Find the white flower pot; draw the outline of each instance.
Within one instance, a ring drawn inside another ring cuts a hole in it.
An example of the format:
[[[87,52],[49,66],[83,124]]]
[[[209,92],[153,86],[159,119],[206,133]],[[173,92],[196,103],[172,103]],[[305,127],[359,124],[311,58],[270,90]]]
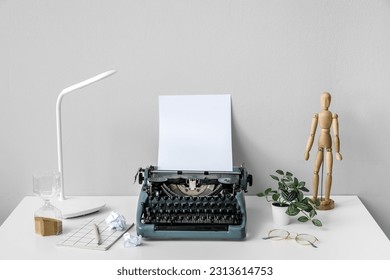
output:
[[[281,226],[288,225],[290,222],[290,216],[285,213],[287,209],[288,205],[282,206],[281,207],[279,203],[272,203],[272,211],[273,219],[274,223]]]

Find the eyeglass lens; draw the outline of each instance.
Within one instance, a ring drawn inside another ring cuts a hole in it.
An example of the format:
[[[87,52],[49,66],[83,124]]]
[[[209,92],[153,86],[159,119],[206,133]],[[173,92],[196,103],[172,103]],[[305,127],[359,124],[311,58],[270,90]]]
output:
[[[298,234],[295,239],[299,244],[304,245],[311,245],[316,248],[317,247],[313,244],[316,242],[317,242],[317,238],[311,235],[305,234]]]
[[[290,233],[288,231],[279,229],[274,229],[269,232],[268,237],[273,239],[276,240],[280,240],[287,239],[289,237]]]

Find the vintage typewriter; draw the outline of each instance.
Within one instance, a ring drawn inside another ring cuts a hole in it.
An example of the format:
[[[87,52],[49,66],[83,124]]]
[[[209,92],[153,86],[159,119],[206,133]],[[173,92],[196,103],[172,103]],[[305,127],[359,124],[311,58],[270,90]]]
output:
[[[252,175],[248,174],[244,166],[234,167],[232,172],[182,171],[175,171],[159,170],[154,165],[146,168],[140,168],[135,178],[142,185],[137,208],[137,234],[141,235],[146,238],[169,239],[226,239],[239,240],[246,237],[246,225],[247,219],[244,194],[247,190],[247,185],[252,186]]]

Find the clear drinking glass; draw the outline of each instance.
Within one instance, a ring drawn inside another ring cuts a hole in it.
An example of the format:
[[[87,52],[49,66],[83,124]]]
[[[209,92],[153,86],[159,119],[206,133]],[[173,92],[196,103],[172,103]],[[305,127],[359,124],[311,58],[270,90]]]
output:
[[[62,233],[62,215],[61,211],[50,203],[50,199],[56,197],[60,190],[61,184],[61,177],[59,172],[55,171],[45,171],[41,172],[37,172],[33,174],[33,192],[44,200],[44,205],[40,208],[34,213],[35,227],[35,232],[43,236],[58,235]]]

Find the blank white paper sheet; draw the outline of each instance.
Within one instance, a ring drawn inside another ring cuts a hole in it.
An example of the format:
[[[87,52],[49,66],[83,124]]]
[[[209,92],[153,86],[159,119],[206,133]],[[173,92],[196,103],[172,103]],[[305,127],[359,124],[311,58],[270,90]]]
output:
[[[231,124],[231,95],[168,95],[159,97],[159,140],[158,163],[158,169],[163,170],[174,170],[221,171],[233,171]]]

